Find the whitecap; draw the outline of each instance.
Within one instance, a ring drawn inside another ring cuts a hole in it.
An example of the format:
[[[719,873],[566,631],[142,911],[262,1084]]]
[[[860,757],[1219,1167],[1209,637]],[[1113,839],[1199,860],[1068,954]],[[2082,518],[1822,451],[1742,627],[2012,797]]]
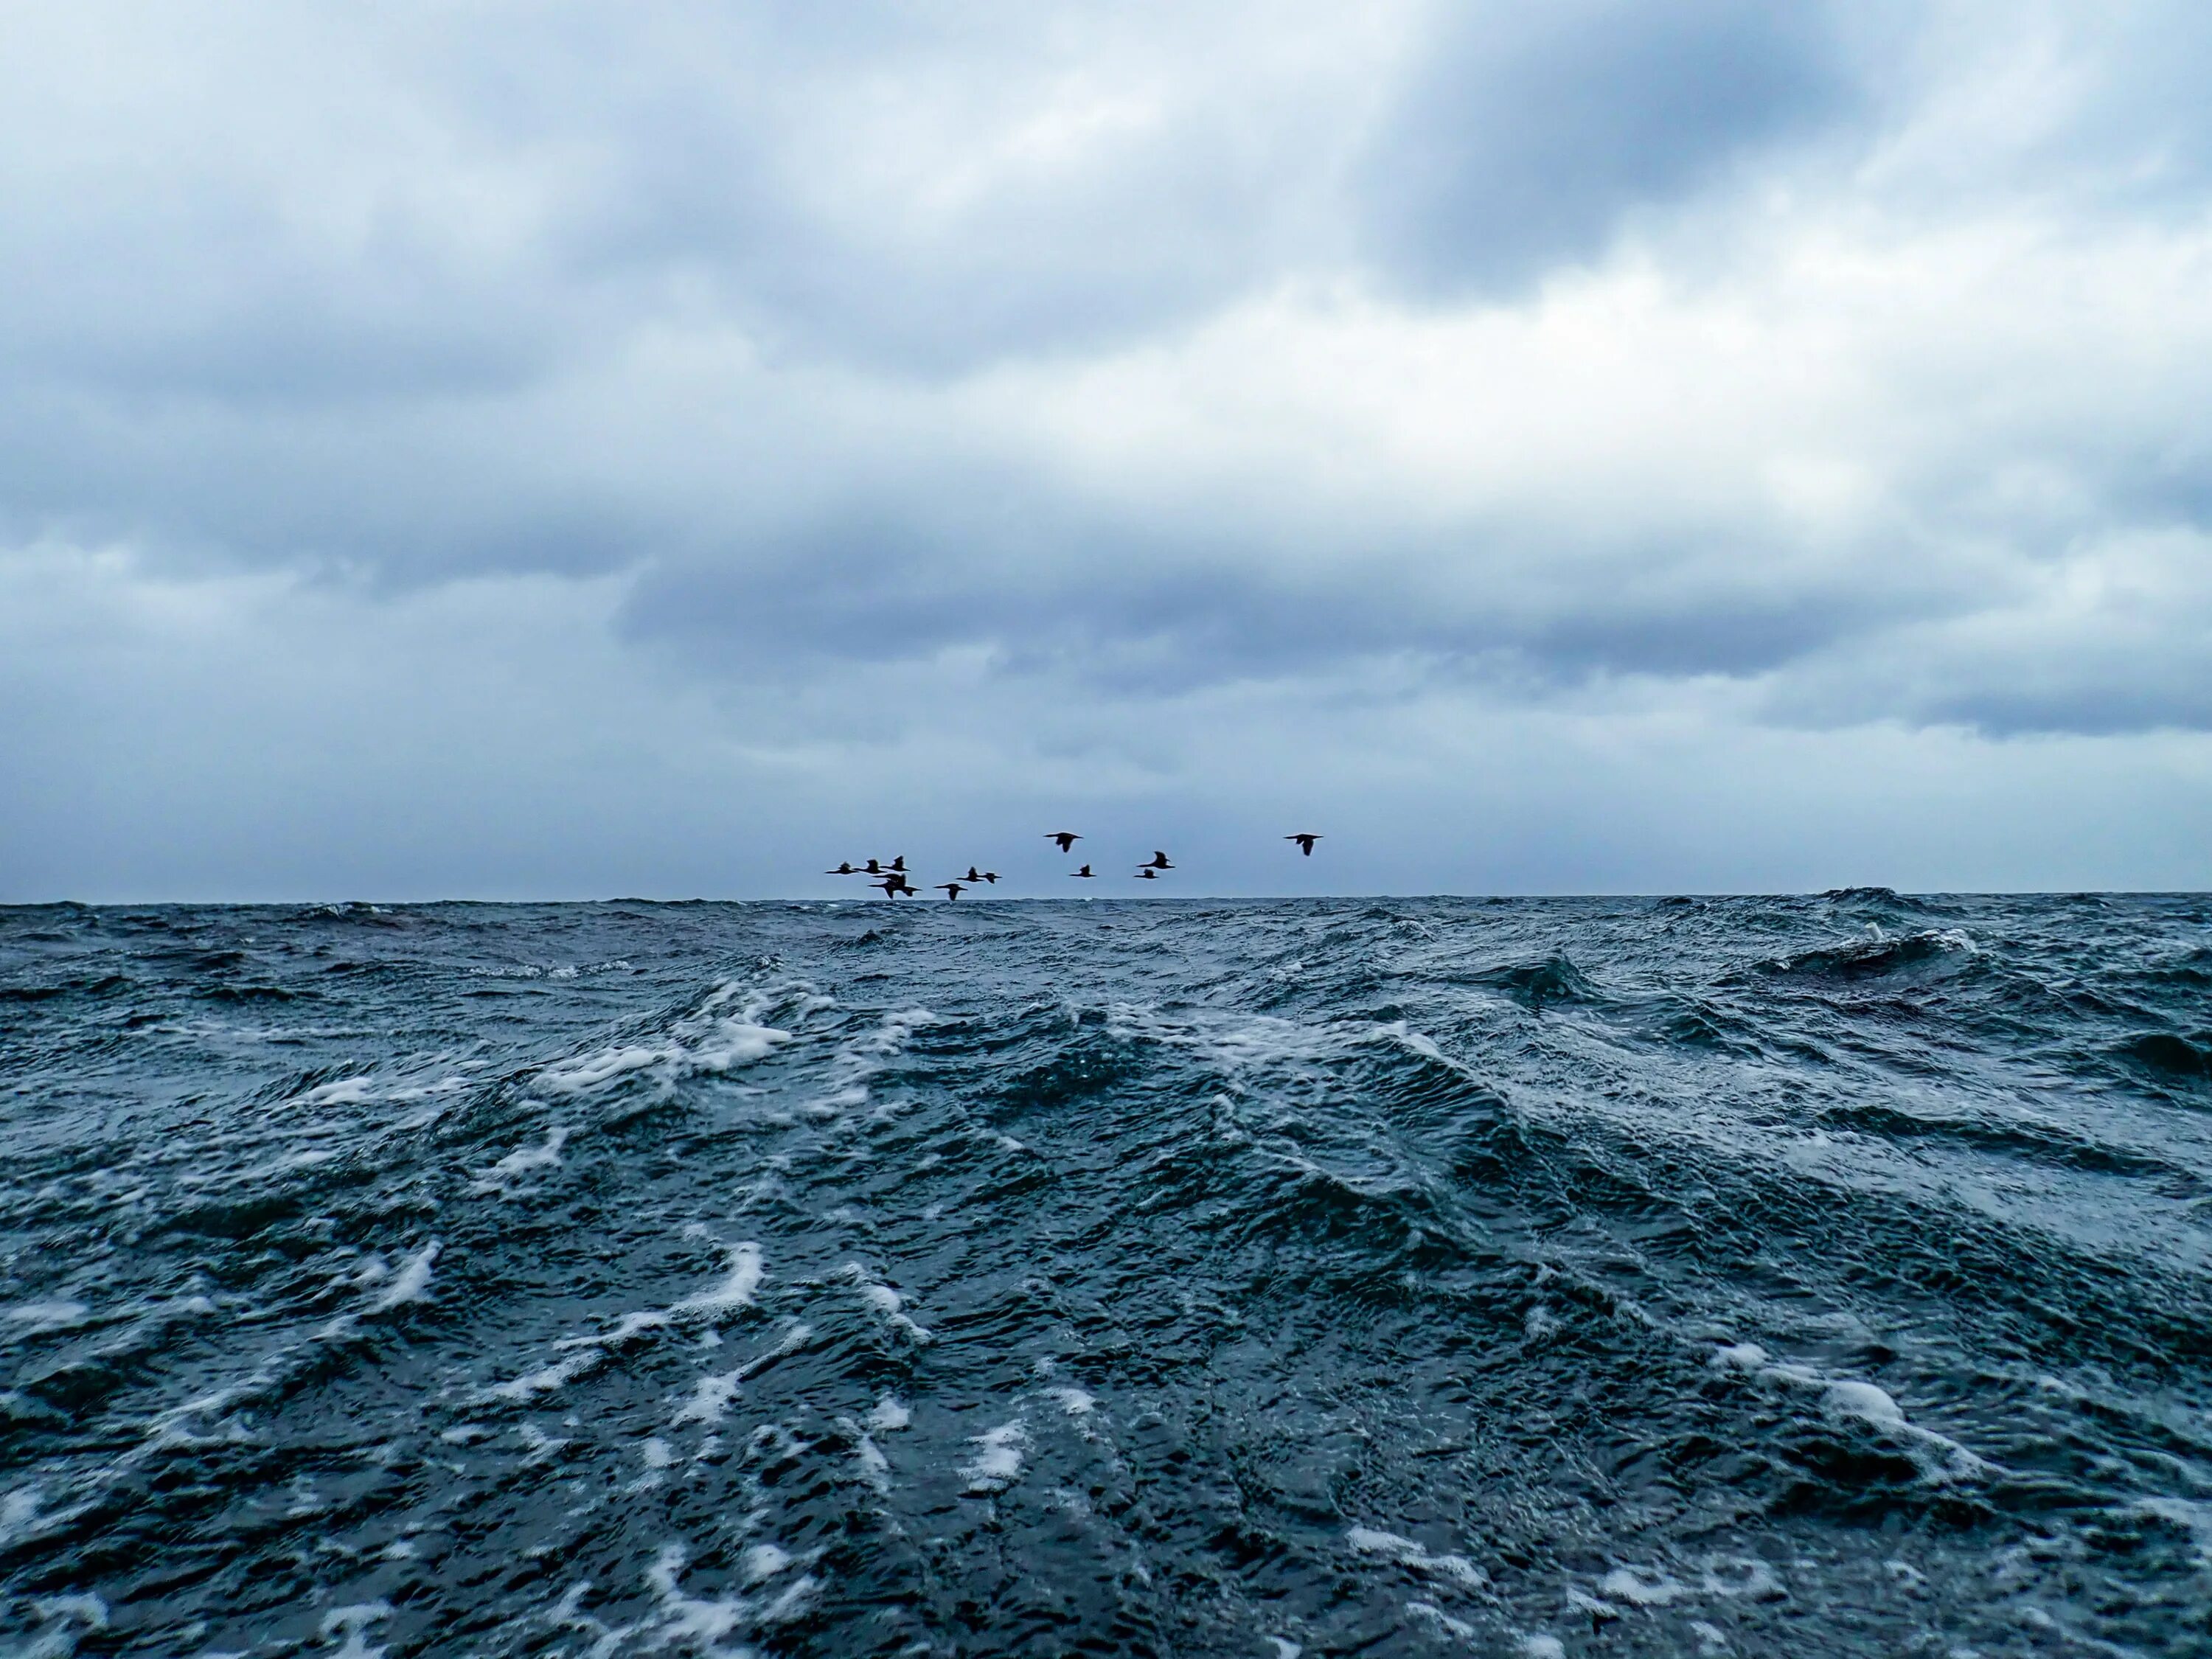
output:
[[[933,1340],[931,1333],[903,1313],[903,1297],[892,1287],[875,1281],[859,1263],[848,1263],[840,1270],[842,1276],[856,1286],[863,1300],[890,1326],[917,1344],[927,1344]]]
[[[1691,1593],[1686,1586],[1658,1569],[1642,1569],[1622,1566],[1611,1570],[1599,1583],[1601,1594],[1641,1607],[1665,1607]]]
[[[1860,1379],[1832,1378],[1807,1365],[1769,1363],[1765,1352],[1754,1344],[1740,1344],[1715,1349],[1709,1362],[1717,1368],[1743,1370],[1759,1382],[1816,1395],[1822,1413],[1832,1421],[1856,1421],[1903,1447],[1924,1480],[1932,1485],[1987,1477],[1996,1467],[1955,1440],[1911,1423],[1894,1398],[1877,1385]]]
[[[368,1626],[390,1617],[393,1610],[389,1601],[379,1601],[333,1608],[322,1618],[320,1631],[325,1639],[343,1634],[343,1644],[337,1650],[331,1659],[378,1659],[387,1650],[382,1646],[369,1647],[362,1632]]]
[[[1822,1395],[1822,1407],[1832,1416],[1856,1417],[1881,1428],[1894,1430],[1907,1427],[1906,1419],[1893,1396],[1877,1386],[1863,1381],[1845,1380],[1829,1382]]]
[[[703,1315],[711,1317],[750,1306],[763,1275],[762,1250],[757,1243],[747,1241],[727,1247],[726,1276],[720,1285],[678,1302],[670,1311],[678,1316]]]
[[[550,1128],[545,1141],[538,1146],[520,1149],[505,1156],[479,1173],[471,1192],[479,1194],[508,1190],[515,1181],[534,1170],[558,1166],[563,1162],[562,1152],[572,1133],[567,1127],[556,1126]]]
[[[434,1239],[407,1261],[391,1285],[369,1304],[369,1313],[380,1313],[407,1303],[431,1300],[427,1290],[433,1267],[441,1250],[441,1243]]]
[[[755,1023],[750,1015],[765,1010],[769,999],[758,993],[750,999],[742,1015],[728,1016],[718,1011],[741,989],[735,981],[727,981],[708,996],[696,1012],[676,1022],[664,1042],[617,1045],[547,1066],[538,1076],[540,1087],[571,1095],[591,1092],[635,1073],[648,1073],[664,1090],[687,1074],[720,1074],[763,1058],[793,1038],[790,1031]]]
[[[1346,1532],[1346,1541],[1359,1553],[1376,1555],[1419,1572],[1446,1577],[1471,1588],[1487,1584],[1487,1575],[1468,1558],[1456,1554],[1435,1555],[1414,1540],[1379,1529],[1356,1525]]]
[[[679,1641],[690,1641],[709,1653],[748,1620],[750,1607],[743,1597],[698,1598],[686,1595],[680,1588],[679,1575],[688,1558],[680,1545],[664,1545],[646,1576],[648,1585],[658,1594],[660,1626],[654,1646],[664,1647]]]
[[[748,1547],[741,1559],[740,1569],[748,1583],[755,1583],[781,1572],[792,1565],[793,1558],[787,1551],[771,1542]]]
[[[374,1098],[370,1091],[370,1078],[364,1075],[342,1079],[312,1088],[289,1103],[301,1105],[352,1105],[368,1103]]]
[[[744,1369],[699,1377],[687,1402],[679,1409],[671,1421],[673,1427],[696,1422],[711,1425],[721,1423],[739,1390],[744,1376]]]
[[[1441,1631],[1462,1641],[1470,1641],[1478,1634],[1474,1626],[1446,1613],[1433,1604],[1420,1600],[1407,1602],[1406,1612],[1434,1626]]]
[[[975,1458],[961,1469],[968,1493],[977,1494],[996,1492],[1012,1484],[1019,1477],[1027,1437],[1025,1426],[1018,1419],[971,1437],[969,1442],[981,1449]]]

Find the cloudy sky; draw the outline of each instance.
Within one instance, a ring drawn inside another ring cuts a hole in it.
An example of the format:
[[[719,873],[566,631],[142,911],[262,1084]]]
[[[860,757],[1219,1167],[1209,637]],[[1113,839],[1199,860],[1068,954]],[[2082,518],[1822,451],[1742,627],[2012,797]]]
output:
[[[2212,13],[2197,0],[1806,0],[784,3],[0,2],[0,900],[836,893],[824,863],[903,850],[927,872],[991,863],[1020,891],[1072,890],[1040,831],[1085,830],[1103,867],[1170,847],[1192,892],[2212,887]],[[1310,863],[1277,838],[1308,828],[1329,836]]]

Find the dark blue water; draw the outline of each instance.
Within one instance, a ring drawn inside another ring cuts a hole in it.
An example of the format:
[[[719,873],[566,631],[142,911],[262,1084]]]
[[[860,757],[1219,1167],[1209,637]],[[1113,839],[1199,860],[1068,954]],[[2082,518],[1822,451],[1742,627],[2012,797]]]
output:
[[[1960,1656],[2212,1653],[2212,902],[2198,897],[1908,899],[1858,891],[1805,899],[34,909],[0,916],[0,1650],[27,1654],[1836,1654]]]

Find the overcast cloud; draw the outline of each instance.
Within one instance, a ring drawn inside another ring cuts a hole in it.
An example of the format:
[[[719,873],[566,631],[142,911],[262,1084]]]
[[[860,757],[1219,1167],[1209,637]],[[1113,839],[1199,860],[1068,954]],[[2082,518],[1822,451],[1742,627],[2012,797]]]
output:
[[[1004,867],[1024,892],[1067,885],[1037,836],[1071,819],[1109,860],[1173,846],[1194,892],[2212,886],[2212,13],[2188,3],[1775,4],[1770,0],[1057,5],[709,3],[0,4],[0,899],[790,894],[843,890],[815,872],[867,853]],[[1278,839],[1299,828],[1329,836],[1310,862]]]

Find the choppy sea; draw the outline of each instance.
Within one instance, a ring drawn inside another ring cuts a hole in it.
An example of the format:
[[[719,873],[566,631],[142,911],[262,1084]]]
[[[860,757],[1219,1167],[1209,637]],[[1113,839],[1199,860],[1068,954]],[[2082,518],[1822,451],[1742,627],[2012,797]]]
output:
[[[2169,1655],[2212,1652],[2212,909],[2205,896],[1917,897],[1858,890],[1804,898],[41,908],[0,910],[0,1652],[21,1655]]]

